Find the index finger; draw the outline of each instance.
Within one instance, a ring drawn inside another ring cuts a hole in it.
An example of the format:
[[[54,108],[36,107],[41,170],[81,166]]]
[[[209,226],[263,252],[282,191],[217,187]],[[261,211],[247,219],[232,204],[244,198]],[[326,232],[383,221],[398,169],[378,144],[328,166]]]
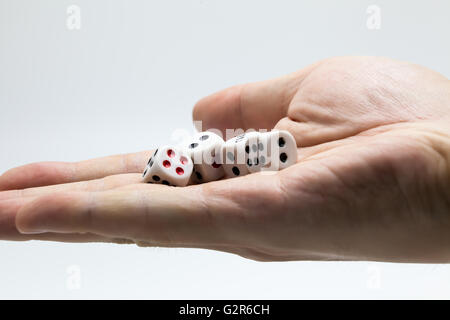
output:
[[[104,178],[111,175],[127,173],[141,173],[144,169],[146,162],[152,153],[152,151],[145,151],[136,153],[116,155],[77,162],[43,162],[30,164],[11,169],[0,176],[0,191],[22,189],[75,182]]]

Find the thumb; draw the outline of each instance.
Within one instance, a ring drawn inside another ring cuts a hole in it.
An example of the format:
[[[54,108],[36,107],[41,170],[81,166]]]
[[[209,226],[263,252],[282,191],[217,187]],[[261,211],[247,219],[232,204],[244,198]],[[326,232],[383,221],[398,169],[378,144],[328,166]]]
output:
[[[289,105],[299,86],[302,81],[309,73],[313,66],[311,66],[297,72],[273,79],[264,81],[234,86],[213,94],[202,99],[195,105],[193,112],[193,117],[194,121],[202,121],[202,130],[217,129],[221,131],[225,136],[225,129],[265,129],[269,130],[273,128],[278,121],[286,116]]]

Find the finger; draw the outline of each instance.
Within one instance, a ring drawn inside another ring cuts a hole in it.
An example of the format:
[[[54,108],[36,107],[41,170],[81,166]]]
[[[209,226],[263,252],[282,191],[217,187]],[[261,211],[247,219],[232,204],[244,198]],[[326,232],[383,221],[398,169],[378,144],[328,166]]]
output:
[[[195,193],[180,192],[182,188],[171,188],[168,195],[168,189],[161,186],[154,186],[151,192],[146,190],[120,191],[96,193],[69,193],[40,198],[27,205],[19,211],[16,220],[17,227],[23,233],[34,233],[49,232],[70,233],[89,232],[111,237],[138,239],[148,239],[149,235],[151,241],[159,244],[170,243],[181,237],[185,240],[190,240],[194,242],[200,238],[207,238],[206,234],[212,235],[211,228],[208,228],[208,219],[201,219],[200,215],[206,218],[202,209],[192,210],[195,205]]]
[[[138,183],[141,179],[141,174],[121,174],[119,175],[114,175],[99,179],[94,180],[70,183],[41,187],[32,188],[20,190],[12,190],[0,192],[0,201],[9,199],[29,197],[37,197],[60,192],[79,191],[92,191],[92,192],[109,190],[124,186]]]
[[[279,120],[286,116],[288,107],[300,84],[316,65],[312,65],[302,70],[275,79],[235,86],[211,95],[199,101],[195,106],[193,112],[193,119],[196,121],[202,121],[202,130],[212,129],[212,128],[221,130],[225,136],[225,130],[238,128],[246,130],[251,129],[272,129]]]
[[[11,199],[13,200],[0,201],[0,240],[16,241],[39,240],[51,241],[68,242],[114,242],[114,239],[110,239],[97,235],[87,233],[85,234],[70,234],[48,233],[29,235],[21,234],[17,229],[15,223],[16,214],[25,203],[29,201],[24,199]]]
[[[153,151],[145,151],[143,152],[105,157],[72,163],[64,162],[48,162],[34,163],[11,169],[0,176],[0,191],[7,190],[21,189],[74,182],[97,179],[116,174],[131,173],[139,173],[143,171],[147,161]]]
[[[276,185],[276,175],[267,176],[253,175],[240,178],[184,188],[178,188],[155,185],[137,185],[134,189],[116,190],[94,193],[67,193],[39,198],[22,208],[17,215],[16,222],[17,228],[23,233],[55,232],[68,233],[89,232],[109,237],[151,241],[160,244],[182,243],[192,245],[233,245],[247,236],[245,225],[250,213],[258,212],[263,215],[275,206],[280,199],[279,191],[271,192],[272,186]]]
[[[205,245],[201,246],[191,245],[187,245],[184,243],[169,243],[164,244],[155,242],[143,241],[133,241],[121,238],[109,238],[89,233],[79,234],[54,233],[32,234],[23,234],[19,233],[15,226],[15,216],[17,212],[24,204],[33,201],[32,197],[25,199],[13,199],[6,201],[0,201],[0,240],[17,241],[38,240],[49,241],[81,243],[98,242],[107,242],[119,244],[135,244],[141,247],[155,247],[178,248],[199,248],[224,252],[238,255],[248,259],[263,261],[272,261],[278,258],[266,255],[253,249],[242,247],[233,247],[221,245],[213,246]]]
[[[47,233],[31,235],[26,235],[19,233],[16,229],[16,233],[8,238],[8,237],[3,238],[3,235],[1,240],[14,241],[29,241],[33,240],[44,241],[60,242],[69,243],[107,243],[126,244],[130,244],[134,242],[118,239],[110,239],[99,235],[84,233],[86,234],[71,234],[51,233]]]

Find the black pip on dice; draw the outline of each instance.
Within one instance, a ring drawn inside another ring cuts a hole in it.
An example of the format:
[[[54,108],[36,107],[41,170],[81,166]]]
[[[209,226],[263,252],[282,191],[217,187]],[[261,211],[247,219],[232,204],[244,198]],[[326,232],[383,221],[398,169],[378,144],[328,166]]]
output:
[[[225,176],[229,178],[241,176],[260,171],[274,171],[283,169],[297,163],[297,146],[294,137],[287,131],[280,131],[274,130],[269,132],[250,132],[239,135],[225,142],[221,137],[211,132],[201,132],[196,134],[187,146],[181,148],[169,146],[158,148],[150,159],[143,175],[143,181],[150,183],[159,183],[176,186],[184,186],[195,183],[203,183],[218,180]]]
[[[248,165],[247,163],[249,162],[250,140],[255,141],[258,134],[257,132],[251,132],[249,133],[244,133],[233,138],[227,141],[223,144],[221,154],[222,154],[224,171],[225,171],[227,177],[234,177],[241,176],[245,175],[249,173]]]
[[[288,167],[296,163],[297,159],[297,146],[294,137],[287,131],[273,131],[257,134],[256,138],[250,138],[250,152],[248,164],[249,172],[256,172],[265,170],[270,171],[277,171]]]

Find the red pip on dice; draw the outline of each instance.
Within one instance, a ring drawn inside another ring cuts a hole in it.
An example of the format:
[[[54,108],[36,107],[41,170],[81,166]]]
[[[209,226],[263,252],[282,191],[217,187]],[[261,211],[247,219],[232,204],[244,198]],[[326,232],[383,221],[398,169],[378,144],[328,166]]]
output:
[[[297,159],[297,146],[294,137],[287,131],[273,130],[269,132],[252,132],[244,133],[226,141],[216,134],[208,131],[195,134],[191,141],[186,146],[165,146],[158,148],[150,158],[143,174],[143,182],[162,184],[181,187],[193,184],[204,183],[221,179],[242,176],[256,172],[281,170],[296,163]]]

